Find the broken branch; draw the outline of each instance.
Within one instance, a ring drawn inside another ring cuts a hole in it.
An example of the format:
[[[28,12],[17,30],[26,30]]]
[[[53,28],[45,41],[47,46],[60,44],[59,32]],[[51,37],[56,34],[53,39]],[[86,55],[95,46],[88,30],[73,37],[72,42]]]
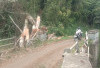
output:
[[[9,16],[14,25],[19,29],[22,34],[22,31],[17,24],[16,24],[11,16]]]

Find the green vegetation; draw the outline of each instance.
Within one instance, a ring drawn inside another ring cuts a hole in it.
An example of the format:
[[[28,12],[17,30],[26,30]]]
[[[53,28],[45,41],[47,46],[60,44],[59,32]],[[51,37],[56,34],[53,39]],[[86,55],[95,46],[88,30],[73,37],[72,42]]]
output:
[[[8,14],[12,16],[16,22],[20,27],[22,29],[23,24],[25,16],[20,14],[21,12],[26,13],[24,12],[31,14],[35,19],[37,15],[40,15],[41,17],[41,25],[43,25],[47,26],[49,31],[47,32],[49,33],[53,33],[53,32],[57,34],[55,35],[65,35],[63,36],[68,35],[73,35],[75,32],[76,28],[80,26],[83,31],[83,32],[91,28],[99,28],[100,26],[100,0],[18,0],[17,2],[13,3],[4,3],[3,6],[4,4],[3,8],[0,7],[1,8],[0,11],[1,12],[0,15],[0,35],[1,39],[3,37],[10,37],[14,35],[20,35],[17,33],[20,33],[16,27],[15,29],[15,27],[12,23],[8,16]]]

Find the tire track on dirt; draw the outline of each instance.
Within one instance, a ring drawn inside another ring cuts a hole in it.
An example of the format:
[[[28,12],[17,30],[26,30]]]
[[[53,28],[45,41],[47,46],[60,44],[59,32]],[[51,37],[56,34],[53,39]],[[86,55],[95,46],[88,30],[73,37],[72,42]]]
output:
[[[73,44],[73,40],[64,40],[66,41],[62,41],[49,45],[47,45],[41,48],[41,47],[37,50],[36,50],[31,53],[30,53],[23,57],[18,59],[16,59],[16,61],[10,63],[4,66],[0,67],[1,68],[36,68],[40,68],[38,67],[36,66],[38,66],[38,64],[41,65],[41,63],[45,66],[47,67],[45,68],[50,68],[55,67],[55,63],[56,65],[57,63],[62,57],[61,58],[64,49],[71,46]]]
[[[53,50],[51,50],[41,57],[37,59],[37,61],[35,61],[35,63],[34,62],[25,68],[29,67],[29,68],[39,68],[40,66],[44,66],[45,68],[54,68],[56,64],[57,65],[57,63],[62,59],[62,53],[63,53],[63,51],[66,47],[71,47],[69,45],[73,44],[73,43],[64,44],[62,45],[62,43],[59,44],[59,46],[57,46],[58,47],[53,49]],[[66,43],[66,42],[63,42]],[[57,45],[58,45],[58,44]],[[60,45],[61,44],[61,45]]]

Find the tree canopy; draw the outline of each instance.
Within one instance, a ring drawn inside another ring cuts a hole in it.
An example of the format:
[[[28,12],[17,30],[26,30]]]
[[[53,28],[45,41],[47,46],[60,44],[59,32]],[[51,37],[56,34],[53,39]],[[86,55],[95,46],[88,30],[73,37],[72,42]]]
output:
[[[16,13],[27,13],[31,14],[34,18],[38,15],[40,15],[42,20],[41,21],[41,25],[43,25],[47,26],[49,31],[48,32],[48,33],[52,33],[55,32],[57,36],[58,35],[69,35],[74,34],[76,28],[79,26],[83,29],[87,29],[91,27],[92,28],[99,28],[100,26],[100,0],[19,0],[15,2],[7,2],[1,3],[4,5],[0,7],[0,30],[4,31],[2,32],[0,32],[1,37],[3,32],[4,34],[5,32],[6,36],[13,35],[15,33],[15,29],[14,26],[12,26],[11,22],[8,17],[8,14],[12,15],[17,24],[20,24],[19,26],[21,27],[21,23],[24,22],[24,17],[22,20],[22,16],[24,16]],[[14,29],[12,29],[13,27]]]

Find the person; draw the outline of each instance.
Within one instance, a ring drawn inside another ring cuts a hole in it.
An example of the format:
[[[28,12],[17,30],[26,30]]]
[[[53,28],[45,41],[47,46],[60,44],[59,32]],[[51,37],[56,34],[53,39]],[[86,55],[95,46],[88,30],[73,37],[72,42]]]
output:
[[[82,33],[83,33],[80,28],[79,26],[78,29],[76,31],[76,35],[81,35],[82,37]]]
[[[75,37],[79,40],[81,40],[82,34],[83,33],[80,28],[79,26],[76,30]]]

